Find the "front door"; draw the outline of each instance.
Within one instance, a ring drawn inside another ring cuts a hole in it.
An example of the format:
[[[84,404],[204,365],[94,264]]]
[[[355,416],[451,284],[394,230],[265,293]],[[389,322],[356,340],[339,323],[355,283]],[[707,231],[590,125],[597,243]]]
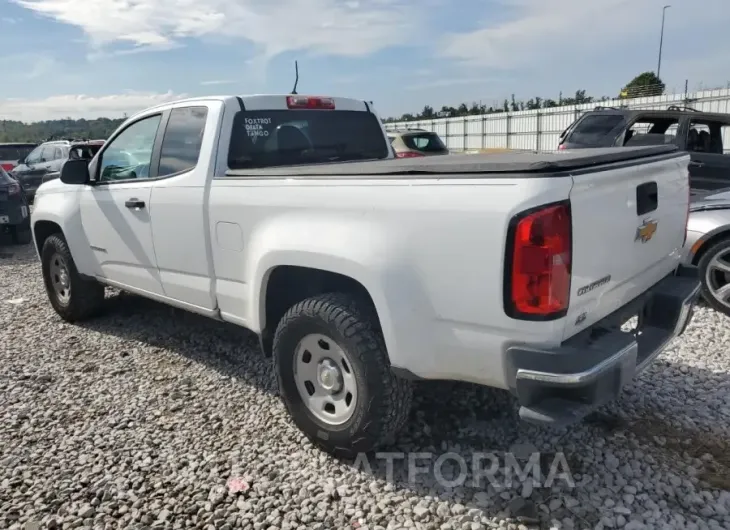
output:
[[[151,160],[156,140],[163,133],[159,132],[162,114],[155,114],[133,122],[108,142],[90,166],[94,183],[82,190],[81,209],[81,219],[90,246],[100,265],[102,276],[118,284],[151,293],[163,294],[154,251],[150,218],[150,203],[152,184]]]

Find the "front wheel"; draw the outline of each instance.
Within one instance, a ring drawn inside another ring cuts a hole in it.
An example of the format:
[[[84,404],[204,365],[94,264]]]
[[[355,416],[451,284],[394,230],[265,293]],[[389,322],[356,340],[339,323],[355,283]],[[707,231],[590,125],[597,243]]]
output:
[[[353,457],[360,453],[368,452],[392,440],[408,418],[413,392],[410,382],[396,377],[391,370],[382,334],[378,329],[376,318],[368,308],[350,295],[337,293],[320,295],[298,303],[289,310],[279,323],[274,337],[273,350],[274,363],[282,399],[295,424],[313,442],[331,454],[344,457]]]
[[[712,308],[730,317],[730,239],[713,244],[703,255],[698,264],[699,273],[701,281],[701,292],[703,297]]]
[[[82,278],[79,274],[65,240],[61,234],[55,234],[48,237],[43,244],[41,255],[41,261],[43,277],[48,297],[55,311],[66,321],[72,322],[86,319],[96,315],[100,311],[104,298],[104,286],[95,281]]]

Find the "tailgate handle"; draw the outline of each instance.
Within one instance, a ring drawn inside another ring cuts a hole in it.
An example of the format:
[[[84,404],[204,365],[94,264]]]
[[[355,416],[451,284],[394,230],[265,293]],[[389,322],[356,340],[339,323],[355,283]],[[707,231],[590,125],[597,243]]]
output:
[[[658,209],[658,189],[656,181],[644,183],[636,187],[636,200],[637,216],[643,216]]]

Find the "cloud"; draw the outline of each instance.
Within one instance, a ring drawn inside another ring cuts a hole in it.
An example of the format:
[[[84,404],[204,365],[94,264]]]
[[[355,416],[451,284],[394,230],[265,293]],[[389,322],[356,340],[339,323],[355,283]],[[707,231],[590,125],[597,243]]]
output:
[[[203,81],[199,84],[205,86],[225,85],[232,84],[236,82],[232,80],[206,80],[208,81]]]
[[[28,9],[61,22],[79,27],[89,36],[92,44],[98,48],[120,43],[132,48],[167,49],[187,38],[198,38],[211,35],[247,40],[257,46],[260,54],[269,58],[285,52],[300,50],[329,55],[362,56],[409,41],[418,25],[419,14],[407,9],[409,0],[371,0],[367,2],[331,0],[96,0],[10,0]]]
[[[9,17],[1,17],[0,20],[3,24],[13,25],[18,23],[22,20],[21,19]]]
[[[4,119],[28,122],[67,118],[67,117],[93,119],[101,117],[114,118],[119,118],[158,104],[186,97],[186,94],[177,94],[170,91],[163,93],[129,91],[124,93],[101,96],[71,95],[63,95],[53,96],[41,99],[31,99],[11,98],[0,101],[0,115]]]
[[[506,69],[517,69],[536,66],[549,67],[551,62],[571,62],[609,51],[616,45],[635,45],[637,53],[644,54],[649,43],[658,46],[662,10],[665,0],[555,0],[548,2],[541,0],[501,0],[507,15],[494,22],[487,21],[478,29],[472,31],[445,35],[440,44],[439,53],[442,57],[458,61],[470,66]],[[703,0],[701,9],[691,2],[673,7],[667,13],[667,30],[674,27],[676,39],[677,28],[684,27],[691,34],[698,27],[706,27],[707,13],[712,13],[713,21],[718,17],[728,20],[730,16],[727,0]]]

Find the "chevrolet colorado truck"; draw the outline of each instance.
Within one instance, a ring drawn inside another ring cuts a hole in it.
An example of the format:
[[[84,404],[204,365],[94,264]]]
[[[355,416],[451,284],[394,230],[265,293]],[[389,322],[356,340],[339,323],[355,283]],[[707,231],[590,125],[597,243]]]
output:
[[[460,380],[508,390],[517,398],[521,419],[545,425],[569,425],[615,397],[689,322],[700,285],[695,274],[680,266],[688,213],[688,156],[669,146],[583,150],[549,154],[528,153],[396,159],[379,117],[367,102],[343,98],[272,95],[189,99],[150,108],[126,120],[91,160],[68,160],[58,179],[40,185],[31,224],[49,301],[63,320],[78,321],[97,315],[104,301],[104,286],[111,286],[216,319],[241,325],[258,334],[263,352],[272,357],[282,399],[297,427],[328,452],[344,456],[368,451],[392,440],[407,419],[415,380]]]

